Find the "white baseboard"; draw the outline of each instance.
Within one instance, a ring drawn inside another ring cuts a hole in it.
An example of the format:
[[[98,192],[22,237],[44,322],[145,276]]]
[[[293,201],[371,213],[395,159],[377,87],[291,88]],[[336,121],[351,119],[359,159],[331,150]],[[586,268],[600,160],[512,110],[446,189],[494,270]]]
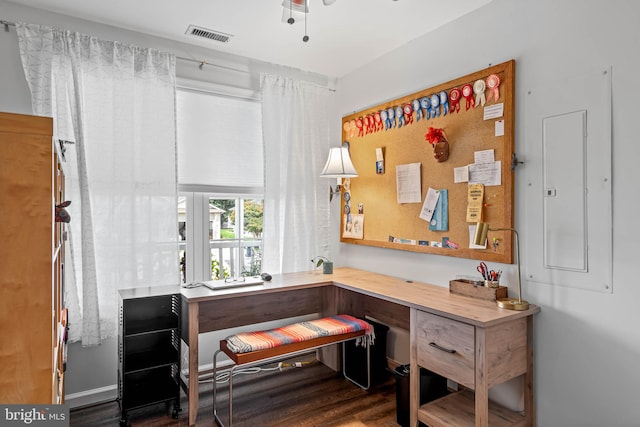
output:
[[[70,409],[84,407],[106,402],[113,401],[117,398],[117,385],[113,384],[108,386],[65,395],[65,403],[68,404]]]

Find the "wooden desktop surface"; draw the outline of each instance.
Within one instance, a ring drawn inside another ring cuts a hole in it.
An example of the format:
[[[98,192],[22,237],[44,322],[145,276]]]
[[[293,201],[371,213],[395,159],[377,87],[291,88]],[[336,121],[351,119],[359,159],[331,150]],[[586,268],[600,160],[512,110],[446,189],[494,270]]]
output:
[[[189,304],[216,300],[268,294],[327,286],[333,286],[401,305],[410,308],[414,308],[440,315],[477,326],[486,327],[519,317],[526,317],[539,311],[539,307],[532,305],[527,311],[515,311],[499,309],[493,302],[465,297],[450,293],[448,288],[376,273],[345,267],[334,269],[334,274],[323,274],[319,271],[300,272],[274,275],[272,280],[261,285],[257,285],[212,291],[204,287],[200,287],[189,289],[181,288],[181,293]]]
[[[539,307],[532,305],[525,311],[515,311],[500,309],[492,302],[451,294],[448,288],[350,268],[335,268],[333,275],[312,271],[274,275],[271,281],[264,284],[214,291],[204,287],[190,288],[167,287],[159,292],[179,291],[183,297],[183,338],[189,347],[189,360],[187,392],[189,399],[189,425],[195,425],[199,401],[198,396],[198,337],[200,333],[314,313],[324,316],[344,312],[358,316],[370,315],[383,322],[406,329],[410,327],[410,310],[415,309],[442,316],[481,328],[486,328],[530,316],[540,311]],[[330,349],[323,353],[325,363],[333,368],[337,367],[336,353]],[[131,290],[132,297],[137,290]]]

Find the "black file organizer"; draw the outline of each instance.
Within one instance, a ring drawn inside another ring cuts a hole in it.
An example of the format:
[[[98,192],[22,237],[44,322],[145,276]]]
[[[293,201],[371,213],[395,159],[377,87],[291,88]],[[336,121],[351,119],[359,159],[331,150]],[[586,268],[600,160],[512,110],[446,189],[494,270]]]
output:
[[[128,411],[163,402],[174,401],[172,417],[178,418],[180,411],[180,317],[181,303],[179,294],[120,299],[119,346],[118,393],[121,412],[120,427],[126,426]]]

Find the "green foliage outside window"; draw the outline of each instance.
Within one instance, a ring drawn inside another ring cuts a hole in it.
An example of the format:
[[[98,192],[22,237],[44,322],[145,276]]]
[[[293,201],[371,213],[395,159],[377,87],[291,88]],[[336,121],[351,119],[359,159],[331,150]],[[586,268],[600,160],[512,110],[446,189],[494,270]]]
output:
[[[213,259],[211,262],[212,279],[214,280],[218,280],[230,277],[230,273],[227,267],[223,267],[222,273],[221,277],[220,265],[219,261],[217,259]]]

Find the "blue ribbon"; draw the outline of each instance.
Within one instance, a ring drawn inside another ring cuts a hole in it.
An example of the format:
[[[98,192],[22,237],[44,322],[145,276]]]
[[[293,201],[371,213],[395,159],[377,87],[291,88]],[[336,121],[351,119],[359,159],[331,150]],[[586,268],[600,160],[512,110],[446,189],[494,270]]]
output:
[[[420,104],[422,108],[424,111],[424,116],[427,120],[431,118],[431,115],[430,102],[428,97],[424,97],[420,99]]]
[[[385,130],[388,130],[391,126],[390,120],[389,120],[387,111],[385,110],[381,110],[380,112],[380,116],[385,128]]]
[[[404,114],[402,106],[398,106],[395,108],[396,118],[397,116],[398,126],[399,128],[405,125],[405,121]]]
[[[448,96],[446,91],[442,91],[439,93],[440,103],[442,106],[443,112],[443,116],[447,114],[449,110]]]
[[[395,111],[394,107],[390,107],[387,111],[388,115],[388,119],[390,123],[390,129],[391,127],[395,128],[396,126],[395,115]]]
[[[440,103],[440,99],[438,95],[437,94],[433,94],[430,98],[430,104],[433,118],[434,117],[439,117],[440,113],[439,105]]]
[[[412,101],[412,105],[413,109],[416,113],[416,121],[420,120],[423,116],[422,109],[421,111],[420,105],[420,101],[417,99],[416,99]]]

